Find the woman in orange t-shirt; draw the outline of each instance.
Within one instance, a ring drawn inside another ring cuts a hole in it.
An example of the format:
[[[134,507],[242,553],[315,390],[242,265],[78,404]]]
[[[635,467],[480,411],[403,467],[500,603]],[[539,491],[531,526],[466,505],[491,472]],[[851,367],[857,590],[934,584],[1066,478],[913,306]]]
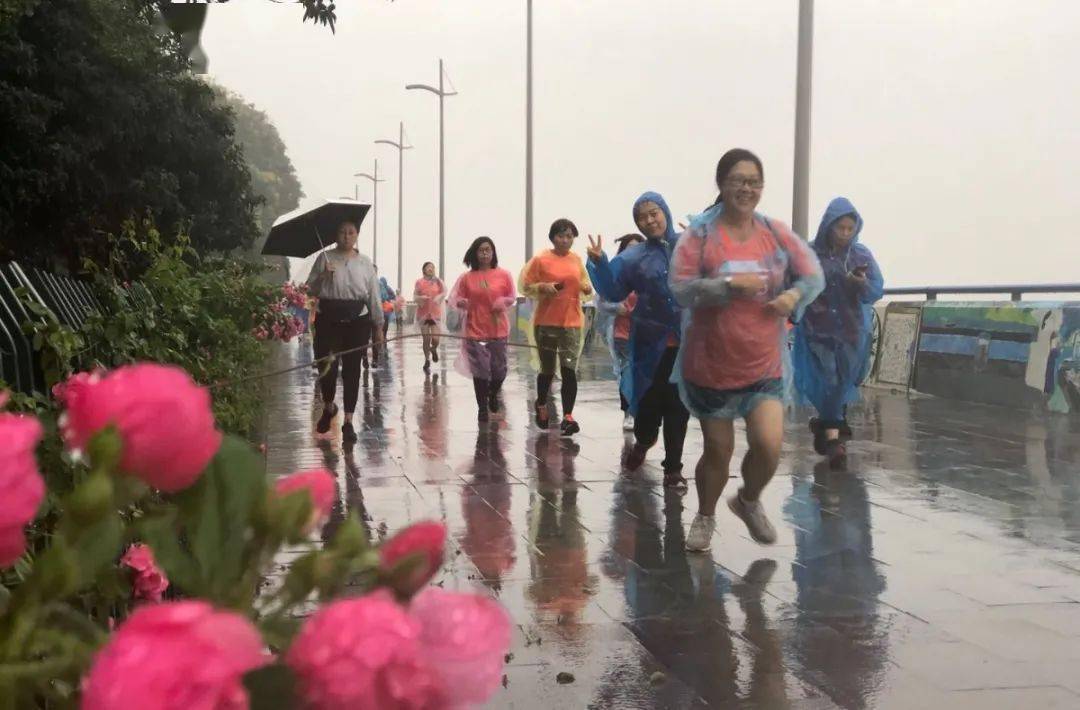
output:
[[[570,436],[581,430],[572,415],[577,393],[576,369],[581,347],[581,331],[584,321],[581,302],[592,294],[592,288],[584,264],[579,256],[570,251],[579,230],[569,219],[558,219],[551,226],[548,236],[554,247],[534,256],[523,269],[520,280],[520,290],[535,301],[533,320],[535,338],[539,359],[539,372],[537,376],[536,425],[545,430],[549,423],[547,404],[557,362],[559,366],[563,417],[560,427],[562,435]]]
[[[414,299],[417,304],[416,318],[422,335],[425,360],[424,371],[429,371],[431,361],[438,363],[439,327],[442,317],[442,303],[446,295],[444,283],[435,275],[435,265],[431,262],[425,262],[422,267],[423,277],[417,280],[414,287]]]
[[[455,369],[472,379],[478,408],[478,421],[487,422],[490,414],[501,409],[498,397],[507,373],[507,344],[510,327],[508,311],[516,302],[517,295],[513,279],[505,269],[499,268],[495,245],[489,237],[482,236],[473,241],[462,260],[470,269],[459,278],[451,290],[449,303],[462,314],[462,349],[455,363]]]

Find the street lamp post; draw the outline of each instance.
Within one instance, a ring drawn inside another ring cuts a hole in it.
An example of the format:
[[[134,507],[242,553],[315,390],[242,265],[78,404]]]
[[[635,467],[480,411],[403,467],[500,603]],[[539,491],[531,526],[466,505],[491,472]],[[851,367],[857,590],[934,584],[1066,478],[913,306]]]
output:
[[[375,144],[385,144],[397,148],[399,155],[399,188],[398,211],[398,252],[397,279],[399,291],[402,287],[403,279],[403,242],[402,237],[403,231],[403,154],[404,150],[411,149],[412,145],[405,145],[403,122],[399,122],[399,138],[397,142],[390,140],[376,140]]]
[[[439,101],[439,256],[438,273],[440,278],[445,279],[445,245],[444,174],[444,97],[456,95],[457,91],[446,91],[444,87],[444,77],[443,60],[439,58],[439,79],[438,88],[424,84],[406,84],[406,90],[424,90],[435,94]]]
[[[525,259],[527,263],[533,255],[533,107],[532,34],[532,0],[527,0],[527,38],[526,97],[526,185],[525,208]]]
[[[809,204],[809,179],[810,157],[813,20],[813,0],[799,0],[797,60],[795,138],[793,185],[793,203],[792,226],[795,232],[804,238],[808,238]]]
[[[378,177],[378,162],[375,158],[374,165],[374,174],[362,173],[355,173],[353,177],[362,177],[371,181],[373,185],[373,242],[372,259],[374,263],[378,264],[377,239],[377,233],[378,201],[377,197],[378,193],[378,183],[386,181]]]

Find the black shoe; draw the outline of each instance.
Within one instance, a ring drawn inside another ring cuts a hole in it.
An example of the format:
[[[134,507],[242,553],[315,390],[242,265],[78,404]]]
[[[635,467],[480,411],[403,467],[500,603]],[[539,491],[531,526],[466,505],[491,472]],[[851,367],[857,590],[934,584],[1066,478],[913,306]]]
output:
[[[688,488],[687,480],[681,475],[681,469],[665,469],[663,476],[663,485],[665,488],[686,489]]]
[[[338,409],[336,404],[332,404],[330,409],[325,408],[317,424],[316,429],[318,433],[323,434],[327,433],[330,427],[331,421],[337,413]]]
[[[580,432],[580,427],[576,421],[569,415],[565,415],[560,425],[561,436],[571,436],[579,432]]]
[[[423,370],[425,373],[430,372],[430,368],[431,364],[430,361],[426,360],[423,366]]]
[[[432,350],[431,353],[431,358],[432,362],[437,363],[438,363],[439,359],[437,350]]]
[[[344,443],[352,443],[356,442],[358,438],[353,425],[352,422],[346,422],[342,427],[342,439]]]
[[[488,410],[485,408],[478,410],[478,422],[488,422],[490,418]]]
[[[365,354],[362,358],[362,367],[365,369],[369,368],[369,363],[368,358]]]
[[[547,430],[549,426],[549,414],[547,404],[538,400],[534,402],[535,417],[535,421],[538,428]]]
[[[500,406],[497,394],[491,394],[488,400],[488,410],[492,413],[496,413],[500,410]]]

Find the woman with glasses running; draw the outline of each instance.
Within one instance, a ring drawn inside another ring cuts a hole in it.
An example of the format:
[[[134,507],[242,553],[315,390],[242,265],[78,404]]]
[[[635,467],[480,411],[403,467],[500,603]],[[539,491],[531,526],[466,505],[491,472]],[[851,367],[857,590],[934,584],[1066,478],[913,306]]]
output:
[[[787,319],[799,316],[823,289],[822,271],[814,252],[784,224],[755,213],[764,185],[762,162],[755,154],[735,148],[719,159],[715,175],[719,195],[713,206],[694,218],[675,248],[670,271],[672,292],[685,308],[683,339],[674,375],[688,410],[701,421],[705,450],[694,472],[700,510],[692,522],[686,543],[688,551],[709,551],[715,527],[715,508],[727,482],[734,448],[734,418],[745,419],[749,449],[741,465],[743,486],[727,503],[732,512],[742,519],[755,542],[772,544],[777,536],[759,498],[778,467],[784,424],[784,362]]]

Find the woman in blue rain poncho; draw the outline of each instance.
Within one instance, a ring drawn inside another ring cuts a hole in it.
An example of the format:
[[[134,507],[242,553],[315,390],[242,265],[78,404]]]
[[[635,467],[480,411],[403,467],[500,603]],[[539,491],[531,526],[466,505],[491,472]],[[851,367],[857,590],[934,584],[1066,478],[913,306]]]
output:
[[[819,416],[811,421],[815,450],[835,464],[841,464],[846,454],[841,434],[849,431],[846,420],[846,405],[858,399],[858,386],[865,375],[869,360],[872,335],[873,304],[882,297],[884,285],[882,274],[870,250],[858,241],[864,221],[847,198],[839,197],[831,201],[821,221],[813,246],[825,274],[826,286],[821,296],[809,306],[796,330],[794,350],[795,386],[801,397],[814,406]]]
[[[735,439],[733,420],[741,417],[746,423],[748,451],[741,465],[742,488],[728,500],[729,509],[744,521],[753,540],[767,544],[776,541],[776,532],[765,513],[759,498],[778,467],[784,428],[784,381],[787,323],[790,317],[796,320],[823,289],[823,275],[814,251],[785,225],[755,212],[765,183],[762,161],[748,150],[736,149],[727,152],[717,164],[715,179],[720,193],[714,206],[695,218],[680,238],[672,258],[670,271],[671,291],[686,309],[679,358],[674,374],[685,405],[701,422],[705,449],[694,473],[700,507],[685,542],[688,551],[709,551],[715,526],[715,507],[728,480]]]
[[[679,396],[677,387],[670,381],[679,348],[681,324],[681,310],[670,290],[668,282],[669,261],[678,241],[670,211],[663,197],[655,192],[645,192],[634,203],[632,213],[637,227],[647,237],[644,243],[633,246],[609,261],[602,249],[602,238],[590,239],[588,270],[595,290],[606,301],[622,301],[635,292],[637,299],[631,318],[630,347],[630,374],[622,382],[634,423],[635,445],[623,462],[626,469],[633,470],[641,466],[649,448],[655,444],[663,426],[665,457],[662,463],[665,486],[684,487],[686,482],[682,475],[682,453],[689,415]]]

